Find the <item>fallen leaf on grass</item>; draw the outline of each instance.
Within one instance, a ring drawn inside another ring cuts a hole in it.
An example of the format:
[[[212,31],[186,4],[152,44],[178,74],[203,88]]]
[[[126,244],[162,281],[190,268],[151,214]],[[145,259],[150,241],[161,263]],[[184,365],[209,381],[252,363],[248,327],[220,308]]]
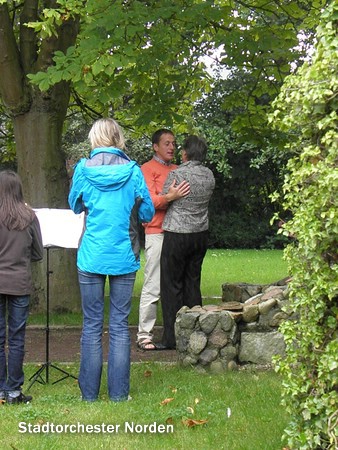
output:
[[[19,449],[12,444],[10,444],[10,446],[13,450],[17,450]]]
[[[160,401],[160,405],[165,405],[169,403],[175,399],[173,398],[166,398],[168,399],[164,399],[161,403]]]
[[[168,417],[166,420],[166,424],[174,424],[174,422],[173,417]]]
[[[183,421],[182,419],[182,424],[188,427],[193,427],[199,425],[203,425],[209,421],[207,420],[200,420],[188,419],[184,419]]]
[[[187,407],[187,411],[192,414],[194,414],[194,409],[191,407]]]
[[[144,373],[144,377],[148,377],[152,376],[152,371],[148,370],[147,369]]]

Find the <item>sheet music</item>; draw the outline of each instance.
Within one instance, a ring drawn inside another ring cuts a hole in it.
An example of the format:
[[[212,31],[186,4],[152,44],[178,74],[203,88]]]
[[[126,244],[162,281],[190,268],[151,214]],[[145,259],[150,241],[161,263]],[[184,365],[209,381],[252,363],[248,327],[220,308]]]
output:
[[[56,246],[66,248],[78,248],[78,244],[83,230],[84,218],[84,213],[79,214],[75,214],[72,210],[68,209],[33,208],[39,221],[41,230],[44,247],[51,246]]]

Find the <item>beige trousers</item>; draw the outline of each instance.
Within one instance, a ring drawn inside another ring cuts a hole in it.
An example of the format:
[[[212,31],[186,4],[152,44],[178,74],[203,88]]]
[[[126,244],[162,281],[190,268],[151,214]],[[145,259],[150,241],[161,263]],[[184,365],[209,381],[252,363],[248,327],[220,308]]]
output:
[[[155,325],[157,313],[157,305],[160,298],[160,262],[163,239],[163,233],[157,234],[145,234],[145,257],[144,280],[140,299],[139,312],[139,324],[138,328],[137,339],[139,342],[147,339],[152,340],[153,336],[153,329]]]

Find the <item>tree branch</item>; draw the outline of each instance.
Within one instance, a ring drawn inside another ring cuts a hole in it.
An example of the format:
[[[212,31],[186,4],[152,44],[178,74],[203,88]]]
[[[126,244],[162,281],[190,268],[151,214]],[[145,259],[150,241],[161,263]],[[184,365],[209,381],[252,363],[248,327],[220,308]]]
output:
[[[79,18],[65,20],[60,27],[57,28],[57,36],[54,35],[49,38],[43,39],[41,45],[38,59],[35,68],[34,72],[47,70],[46,69],[50,66],[54,65],[53,59],[54,53],[57,50],[65,52],[70,46],[74,45],[79,31]]]
[[[37,57],[37,41],[36,32],[32,28],[25,26],[29,22],[38,21],[38,0],[25,0],[20,18],[20,49],[21,59],[24,71],[26,74],[31,72],[34,63]]]
[[[8,3],[2,3],[0,6],[0,64],[1,68],[0,75],[0,94],[4,103],[12,115],[19,114],[24,109],[28,107],[29,102],[29,98],[25,90],[25,82],[24,73],[20,61],[20,54],[16,42],[8,8]]]

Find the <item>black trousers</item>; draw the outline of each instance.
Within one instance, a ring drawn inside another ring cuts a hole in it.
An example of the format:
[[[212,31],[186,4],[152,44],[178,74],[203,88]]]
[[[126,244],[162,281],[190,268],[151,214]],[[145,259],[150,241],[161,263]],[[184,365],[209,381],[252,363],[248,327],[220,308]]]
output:
[[[175,348],[176,344],[174,327],[176,318],[176,314],[182,306],[187,306],[190,308],[197,305],[202,305],[202,300],[200,288],[202,263],[207,250],[208,240],[208,231],[193,233],[176,233],[165,231],[161,256],[161,299],[163,318],[163,325],[164,329],[163,334],[162,343],[169,348]]]

